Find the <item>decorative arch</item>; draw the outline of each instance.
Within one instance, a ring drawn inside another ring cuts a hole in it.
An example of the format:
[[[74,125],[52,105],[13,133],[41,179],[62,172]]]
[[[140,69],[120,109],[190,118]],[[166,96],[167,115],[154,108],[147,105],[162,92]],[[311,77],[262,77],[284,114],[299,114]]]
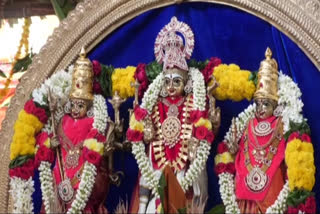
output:
[[[149,10],[174,4],[186,2],[207,2],[228,5],[250,13],[272,24],[284,33],[296,43],[316,66],[320,71],[320,2],[316,0],[290,0],[286,1],[280,0],[190,0],[112,0],[106,4],[106,0],[87,0],[78,4],[75,10],[71,12],[49,38],[46,44],[34,59],[27,72],[22,78],[20,83],[17,88],[16,93],[12,100],[5,119],[2,124],[2,129],[0,133],[0,157],[2,164],[0,172],[0,212],[4,213],[10,211],[9,195],[8,191],[9,187],[8,167],[9,161],[9,152],[10,144],[13,133],[13,126],[19,112],[29,97],[33,89],[37,87],[49,76],[57,70],[65,68],[74,61],[81,47],[85,46],[88,51],[92,49],[104,38],[120,26],[135,17]]]

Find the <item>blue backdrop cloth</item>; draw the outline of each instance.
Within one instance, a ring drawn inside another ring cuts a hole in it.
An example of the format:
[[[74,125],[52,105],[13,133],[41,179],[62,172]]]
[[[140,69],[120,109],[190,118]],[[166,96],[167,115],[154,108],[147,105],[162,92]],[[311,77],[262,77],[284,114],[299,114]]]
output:
[[[222,62],[227,64],[234,63],[247,70],[258,71],[260,62],[264,59],[265,47],[270,47],[279,65],[279,69],[293,78],[303,92],[302,99],[304,103],[303,111],[311,128],[311,135],[315,151],[315,165],[320,168],[320,159],[317,155],[320,151],[320,137],[316,134],[320,132],[320,102],[317,98],[320,91],[320,73],[314,65],[294,42],[272,25],[246,12],[227,6],[210,3],[184,3],[179,5],[174,5],[149,11],[140,15],[122,26],[104,39],[89,55],[91,60],[96,60],[107,65],[111,64],[115,67],[125,67],[129,65],[135,66],[139,63],[147,63],[154,60],[154,43],[157,35],[161,28],[167,24],[173,16],[186,23],[192,28],[195,36],[195,46],[192,58],[199,60],[204,60],[214,56],[221,58]],[[220,130],[212,149],[207,164],[207,168],[209,183],[209,194],[207,210],[221,203],[217,178],[213,171],[214,156],[216,152],[217,143],[221,141],[231,122],[231,118],[235,116],[248,106],[248,101],[237,102],[225,101],[216,103],[222,110],[222,122]],[[111,213],[121,199],[130,201],[133,188],[137,180],[138,170],[136,162],[131,154],[116,152],[115,157],[115,168],[126,172],[120,187],[111,186],[106,202],[106,206]],[[320,175],[318,170],[316,174],[316,184],[314,188],[318,209],[320,209]],[[132,100],[128,100],[121,108],[121,117],[128,118],[128,108],[132,106]],[[109,115],[113,116],[112,108],[109,103]],[[41,197],[37,190],[34,197]],[[38,204],[35,210],[39,210]],[[38,190],[40,185],[36,184]]]

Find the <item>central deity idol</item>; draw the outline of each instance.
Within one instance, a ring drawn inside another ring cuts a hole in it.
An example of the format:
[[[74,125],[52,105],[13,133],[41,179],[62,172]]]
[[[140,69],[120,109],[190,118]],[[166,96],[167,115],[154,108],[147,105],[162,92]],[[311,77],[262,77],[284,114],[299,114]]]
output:
[[[175,213],[178,209],[186,207],[188,200],[194,199],[207,198],[207,186],[206,163],[214,136],[212,122],[209,118],[209,101],[207,97],[204,79],[201,72],[195,68],[189,68],[186,59],[190,59],[194,46],[194,35],[189,26],[173,17],[170,22],[161,30],[156,39],[155,46],[155,55],[158,63],[163,63],[163,70],[152,83],[144,95],[141,105],[136,107],[130,119],[130,126],[127,132],[127,138],[133,144],[132,151],[135,156],[140,170],[139,187],[135,199],[132,212],[147,213],[159,213],[162,208],[165,213]],[[165,196],[161,203],[159,191],[159,181],[162,174],[166,178]]]

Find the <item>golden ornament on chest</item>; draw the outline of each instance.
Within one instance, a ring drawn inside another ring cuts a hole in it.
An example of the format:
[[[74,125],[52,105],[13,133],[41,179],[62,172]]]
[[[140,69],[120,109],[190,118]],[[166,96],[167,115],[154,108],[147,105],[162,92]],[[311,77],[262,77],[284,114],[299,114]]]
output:
[[[80,155],[80,150],[78,149],[74,150],[70,150],[67,152],[66,159],[66,167],[69,168],[76,168],[78,166]]]

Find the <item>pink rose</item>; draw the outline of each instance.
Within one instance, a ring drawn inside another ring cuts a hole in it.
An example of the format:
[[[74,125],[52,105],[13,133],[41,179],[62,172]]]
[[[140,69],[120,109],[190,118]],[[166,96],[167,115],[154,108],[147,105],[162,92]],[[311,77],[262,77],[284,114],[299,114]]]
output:
[[[316,202],[314,196],[310,196],[306,199],[305,204],[305,212],[308,214],[316,213]]]
[[[142,120],[146,117],[148,113],[146,109],[140,108],[142,107],[137,106],[134,110],[134,114],[137,121],[141,121]]]
[[[227,163],[226,166],[226,172],[228,172],[232,174],[236,173],[235,172],[235,164],[233,163]]]
[[[206,137],[207,142],[212,143],[213,142],[215,137],[212,131],[208,131],[208,133]]]
[[[102,89],[100,83],[96,80],[94,80],[93,85],[93,90],[95,94],[102,94]]]
[[[302,141],[311,143],[311,139],[309,135],[305,133],[303,135],[302,133],[301,139]]]
[[[99,76],[101,72],[101,66],[99,62],[95,60],[93,60],[92,63],[94,76]]]
[[[291,133],[289,137],[287,142],[289,142],[297,138],[299,138],[300,134],[299,136],[299,132],[295,132]]]
[[[35,159],[35,164],[36,168],[38,168],[41,162],[42,161],[46,161],[50,163],[53,163],[54,159],[54,154],[52,150],[43,145],[41,146],[40,146],[36,154]]]
[[[225,142],[222,142],[218,145],[217,149],[217,153],[220,154],[221,154],[228,151],[228,147],[226,146]]]
[[[218,163],[220,164],[215,165],[214,170],[216,174],[217,175],[218,175],[226,171],[227,167],[226,164],[222,163]]]
[[[288,206],[287,214],[297,214],[299,211],[299,209],[291,206],[289,208]]]
[[[194,110],[190,112],[190,122],[192,123],[196,123],[201,117],[206,118],[208,117],[208,115],[207,111],[204,111]]]
[[[196,127],[195,136],[196,138],[200,140],[202,140],[206,138],[208,131],[208,130],[205,126],[201,126],[197,128]]]
[[[204,77],[205,83],[208,83],[215,67],[221,64],[221,59],[220,59],[216,57],[212,57],[209,62],[203,70],[201,70],[201,74],[202,73]]]
[[[127,139],[132,142],[138,142],[143,140],[143,133],[138,131],[133,130],[129,128],[127,131],[126,136],[127,134]]]
[[[37,117],[41,122],[45,124],[47,122],[48,118],[48,117],[45,110],[43,108],[37,107],[32,99],[31,99],[25,103],[24,110],[29,114],[31,114]]]
[[[85,159],[90,163],[96,166],[99,166],[102,159],[101,155],[98,153],[94,151],[90,150],[85,147],[83,150],[84,156]]]

